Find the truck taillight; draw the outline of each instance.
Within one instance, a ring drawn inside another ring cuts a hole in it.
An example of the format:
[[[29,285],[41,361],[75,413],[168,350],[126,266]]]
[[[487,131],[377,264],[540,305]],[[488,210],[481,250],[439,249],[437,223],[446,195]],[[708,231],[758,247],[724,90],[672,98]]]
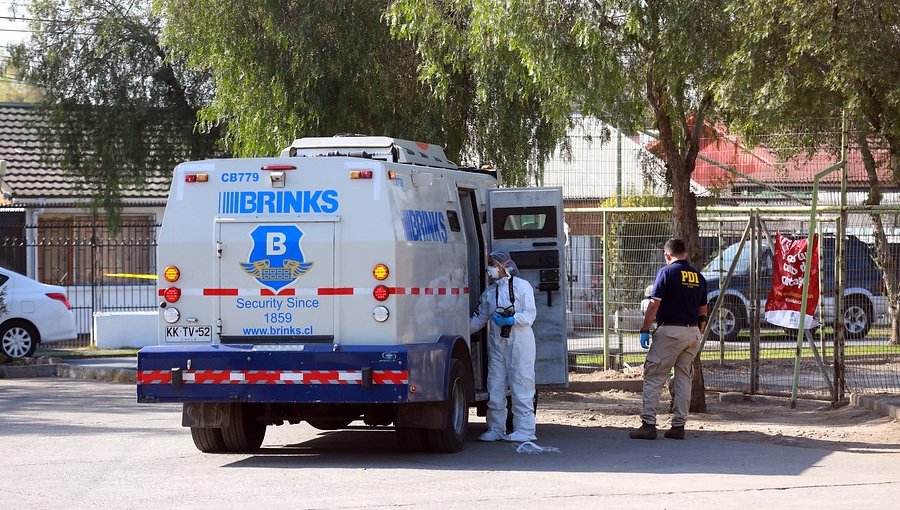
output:
[[[389,273],[389,268],[384,264],[378,264],[373,268],[372,273],[375,279],[382,281],[388,277]]]
[[[353,170],[349,172],[349,179],[373,179],[373,170]]]
[[[189,183],[200,182],[208,182],[208,174],[201,173],[199,174],[185,174],[185,182]]]
[[[68,310],[71,310],[71,306],[68,300],[66,295],[63,293],[46,293],[47,297],[61,302],[65,305]]]
[[[180,271],[177,267],[173,266],[167,266],[164,270],[163,275],[166,281],[171,282],[176,282],[180,277]]]
[[[379,285],[374,288],[373,293],[374,298],[379,301],[384,301],[389,298],[390,293],[389,288],[383,285]]]
[[[173,303],[177,302],[180,298],[181,294],[181,290],[176,287],[169,287],[164,290],[163,295],[164,299],[169,303]]]

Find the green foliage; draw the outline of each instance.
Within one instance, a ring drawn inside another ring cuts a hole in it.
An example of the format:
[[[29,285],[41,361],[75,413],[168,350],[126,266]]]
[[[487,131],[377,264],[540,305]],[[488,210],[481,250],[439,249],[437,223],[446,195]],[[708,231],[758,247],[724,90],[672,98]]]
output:
[[[729,14],[734,20],[740,43],[728,61],[727,72],[717,87],[717,98],[724,108],[731,126],[752,142],[760,142],[766,132],[785,132],[790,134],[793,147],[817,148],[824,144],[838,146],[840,115],[846,109],[851,119],[862,118],[866,125],[860,127],[880,139],[883,145],[896,144],[900,134],[900,48],[900,11],[895,3],[878,0],[856,0],[836,3],[830,0],[743,0],[733,2]],[[895,173],[899,171],[897,148],[892,149]]]
[[[485,62],[477,69],[459,67],[436,56],[438,51],[416,39],[417,22],[400,27],[398,10],[387,10],[388,0],[365,2],[350,0],[324,2],[312,0],[223,2],[215,0],[156,0],[157,12],[167,20],[163,42],[177,55],[185,59],[192,68],[211,74],[216,91],[215,99],[201,111],[201,119],[210,125],[226,121],[225,140],[234,153],[243,156],[271,155],[300,136],[327,136],[339,133],[377,134],[444,144],[449,158],[471,164],[492,162],[512,184],[524,184],[530,174],[536,173],[563,134],[567,120],[548,123],[540,113],[540,100],[524,94],[518,84],[501,79],[506,62]],[[447,26],[443,35],[452,38],[443,48],[458,47],[466,33]],[[431,11],[429,22],[450,23]],[[488,75],[490,84],[477,78]],[[393,25],[394,38],[387,22]]]
[[[642,0],[595,0],[590,2],[503,0],[449,0],[438,2],[423,0],[396,0],[388,10],[388,19],[396,35],[414,41],[423,60],[420,73],[439,95],[453,91],[454,79],[460,76],[475,85],[476,97],[491,103],[491,97],[519,95],[524,105],[531,105],[552,134],[560,133],[574,107],[628,132],[643,128],[650,122],[657,128],[667,169],[666,178],[672,190],[676,233],[687,240],[693,252],[699,252],[696,202],[688,184],[695,165],[705,115],[714,109],[712,92],[733,47],[731,21],[723,14],[727,0],[676,0],[647,2]],[[474,113],[493,119],[507,114],[503,110],[482,109]]]
[[[161,18],[150,13],[148,1],[72,0],[32,0],[27,6],[33,32],[31,39],[10,49],[10,62],[22,79],[41,86],[45,95],[40,104],[47,122],[37,127],[47,147],[58,149],[60,157],[49,157],[45,164],[56,165],[77,178],[82,193],[91,197],[93,206],[108,209],[114,222],[119,212],[123,192],[141,188],[151,175],[167,175],[180,160],[205,158],[216,149],[217,130],[211,125],[206,133],[195,130],[196,112],[212,93],[204,75],[186,71],[158,45]]]

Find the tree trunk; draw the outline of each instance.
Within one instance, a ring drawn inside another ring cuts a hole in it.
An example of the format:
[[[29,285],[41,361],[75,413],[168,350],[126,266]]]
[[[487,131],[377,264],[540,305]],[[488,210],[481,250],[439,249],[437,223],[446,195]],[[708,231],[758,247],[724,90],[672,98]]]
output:
[[[694,170],[702,128],[704,109],[710,105],[712,100],[710,95],[705,95],[695,115],[693,129],[689,130],[684,118],[681,123],[684,128],[684,140],[687,148],[682,155],[674,136],[672,119],[668,111],[668,91],[656,83],[651,72],[647,78],[647,98],[653,110],[668,171],[667,176],[673,192],[673,217],[675,236],[683,240],[687,245],[690,262],[695,265],[700,263],[700,248],[696,198],[690,188],[691,176]],[[708,411],[705,396],[705,386],[699,354],[694,358],[690,411],[702,413]]]
[[[876,262],[882,271],[891,314],[891,334],[889,345],[900,345],[900,302],[900,284],[897,272],[896,262],[891,254],[881,215],[876,212],[869,215],[873,225],[873,232],[875,243]],[[882,195],[877,173],[877,164],[868,145],[867,132],[863,130],[857,132],[857,138],[870,187],[869,193],[865,205],[879,205],[882,199]]]

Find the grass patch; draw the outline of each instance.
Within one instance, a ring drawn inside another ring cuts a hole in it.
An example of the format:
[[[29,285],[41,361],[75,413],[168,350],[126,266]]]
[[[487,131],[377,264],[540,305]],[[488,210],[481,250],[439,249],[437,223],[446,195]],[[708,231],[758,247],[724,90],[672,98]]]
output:
[[[876,356],[895,357],[900,357],[900,346],[876,345],[845,345],[845,359],[872,357]],[[770,348],[764,347],[760,350],[760,360],[782,360],[795,358],[795,345],[787,345],[783,347]],[[727,344],[724,356],[727,361],[750,361],[750,347],[734,349],[733,344]],[[575,363],[581,365],[603,365],[603,354],[580,354],[575,356]],[[623,360],[630,365],[642,364],[646,356],[646,352],[624,354]],[[721,359],[719,350],[707,347],[701,354],[701,361],[715,361]],[[801,358],[814,359],[813,351],[806,345],[801,352]],[[823,353],[821,348],[819,349],[820,355],[824,355],[827,360],[833,357],[833,346],[826,346]]]

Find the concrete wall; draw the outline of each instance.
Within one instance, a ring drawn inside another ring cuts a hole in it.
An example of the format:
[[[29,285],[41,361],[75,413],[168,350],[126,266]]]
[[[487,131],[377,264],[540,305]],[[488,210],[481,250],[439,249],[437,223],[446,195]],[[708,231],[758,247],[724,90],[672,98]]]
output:
[[[97,348],[121,348],[130,347],[134,348],[148,346],[157,345],[158,315],[157,311],[147,312],[136,311],[132,312],[99,312],[94,314],[93,321],[93,338]]]

